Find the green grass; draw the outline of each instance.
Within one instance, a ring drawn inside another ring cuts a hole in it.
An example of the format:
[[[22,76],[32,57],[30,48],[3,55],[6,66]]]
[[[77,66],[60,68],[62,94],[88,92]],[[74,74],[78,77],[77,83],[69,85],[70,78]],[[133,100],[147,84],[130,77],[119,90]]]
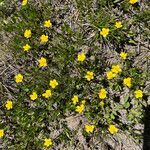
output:
[[[0,128],[5,130],[5,135],[1,144],[8,149],[16,149],[28,150],[43,149],[43,140],[46,138],[51,138],[52,134],[57,130],[63,131],[56,137],[52,139],[54,148],[62,142],[69,143],[73,140],[77,131],[72,131],[67,127],[67,123],[62,120],[71,115],[75,116],[78,112],[75,112],[76,107],[72,102],[73,95],[79,95],[79,101],[86,100],[85,109],[81,115],[86,118],[87,122],[95,125],[95,129],[94,133],[89,135],[85,132],[83,123],[79,124],[79,128],[82,128],[85,138],[91,138],[94,136],[110,134],[108,131],[108,125],[115,124],[121,130],[127,130],[137,139],[139,135],[133,134],[134,124],[142,123],[143,113],[143,108],[147,106],[148,91],[144,91],[146,81],[148,81],[148,73],[146,69],[142,70],[140,66],[134,66],[134,60],[139,52],[132,51],[131,47],[137,45],[136,37],[138,36],[137,28],[140,28],[142,37],[144,35],[143,43],[148,41],[148,27],[149,13],[148,9],[141,11],[141,4],[130,5],[128,1],[98,0],[94,3],[93,0],[76,0],[75,2],[54,4],[54,1],[42,2],[38,5],[31,1],[25,6],[21,6],[15,2],[3,1],[0,2],[0,12],[2,19],[1,30],[10,33],[14,36],[10,41],[8,47],[13,55],[18,69],[9,80],[17,87],[11,92],[13,105],[13,109],[7,111],[4,104],[8,98],[3,92],[0,104],[1,108]],[[106,72],[110,69],[113,64],[118,64],[122,66],[122,72],[115,78],[109,81],[106,77]],[[49,80],[56,79],[59,83],[58,88],[52,89],[52,97],[47,99],[41,97],[45,90],[50,89]],[[108,93],[106,100],[99,100],[98,93],[101,88],[106,88]],[[39,68],[38,59],[41,57],[46,57],[48,66],[44,68]],[[125,87],[122,82],[125,77],[131,77],[133,81],[131,88]],[[77,54],[82,51],[86,52],[86,60],[83,62],[77,62]],[[110,28],[110,33],[105,39],[99,34],[103,27]],[[144,98],[136,99],[133,92],[137,89],[141,89],[144,93]],[[84,77],[87,71],[94,71],[94,79],[88,82]],[[23,83],[15,83],[14,77],[17,73],[21,73],[24,77]],[[41,44],[39,38],[43,34],[49,35],[49,41],[45,44]],[[53,26],[49,29],[43,27],[43,22],[49,19],[52,21]],[[32,30],[32,38],[26,39],[23,34],[26,29]],[[32,102],[29,96],[34,90],[37,91],[38,99]],[[120,51],[124,51],[128,53],[127,59],[124,62],[119,56]],[[114,25],[117,20],[123,22],[123,28],[117,30]],[[110,63],[107,52],[111,52],[116,58],[114,63]],[[28,52],[24,52],[22,47],[27,43],[32,47]],[[125,122],[122,121],[121,111],[126,109]],[[148,4],[141,2],[147,8]],[[104,101],[104,106],[101,106],[101,101]],[[14,11],[10,10],[13,5]],[[71,12],[72,7],[75,11]],[[129,46],[128,50],[125,46]]]

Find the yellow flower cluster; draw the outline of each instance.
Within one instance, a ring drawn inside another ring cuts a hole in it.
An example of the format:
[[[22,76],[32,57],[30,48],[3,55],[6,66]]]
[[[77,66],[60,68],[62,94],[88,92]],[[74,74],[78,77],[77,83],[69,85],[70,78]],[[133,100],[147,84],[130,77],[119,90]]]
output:
[[[76,107],[75,111],[79,113],[82,113],[84,111],[85,105],[85,100],[82,100],[80,104],[77,106]],[[71,100],[72,100],[72,102],[75,106],[79,101],[79,97],[76,95],[74,95]]]
[[[38,60],[39,66],[40,67],[45,67],[47,66],[47,62],[46,58],[42,57]],[[18,83],[23,82],[23,75],[19,73],[20,74],[15,75],[15,82]],[[24,37],[28,39],[31,38],[32,34],[31,30],[30,29],[26,29],[24,33]],[[38,97],[38,95],[36,91],[33,91],[29,96],[32,101],[35,101]],[[45,140],[44,138],[44,146],[47,147],[51,146],[52,144],[52,140],[50,138],[46,138]],[[46,90],[42,95],[43,97],[48,98],[52,96],[52,93],[50,89]],[[9,110],[13,108],[13,104],[12,101],[8,100],[7,101],[5,105],[6,109]],[[48,38],[49,38],[48,36],[43,34],[43,35],[40,36],[40,39],[41,43],[45,43],[48,42]],[[55,80],[50,80],[50,84],[49,82],[50,87],[54,89],[58,84],[58,82],[54,79]],[[52,24],[50,20],[46,20],[48,21],[45,21],[43,26],[47,28],[51,28],[52,26]],[[23,50],[27,52],[31,49],[31,46],[29,44],[25,44],[23,47]],[[28,0],[23,0],[22,2],[22,6],[25,6],[27,4]],[[4,130],[1,129],[0,132],[0,138],[4,136]]]
[[[134,94],[137,99],[140,98],[144,97],[143,96],[143,92],[142,91],[138,89],[138,90],[135,91]]]
[[[13,108],[13,104],[11,100],[7,100],[5,106],[7,110],[9,110]]]
[[[27,44],[23,46],[24,51],[27,51],[28,52],[31,48],[29,44]]]
[[[131,85],[131,78],[129,76],[128,78],[124,78],[123,83],[125,85],[129,87],[130,89]]]
[[[122,52],[121,51],[120,56],[124,61],[126,59],[128,54],[124,52]]]
[[[121,72],[122,70],[120,65],[112,65],[111,71],[115,74],[117,74]]]
[[[93,133],[95,126],[93,125],[85,125],[85,131],[88,133]]]
[[[101,99],[105,99],[107,96],[107,92],[103,87],[99,92],[99,98]]]
[[[37,92],[34,91],[34,93],[33,91],[31,95],[30,93],[30,99],[34,101],[35,100],[38,98]]]
[[[134,4],[138,2],[138,0],[129,0],[130,5],[131,4]]]
[[[115,27],[118,28],[122,28],[123,24],[122,26],[122,22],[119,21],[115,23]]]
[[[23,0],[22,2],[22,6],[25,6],[27,4],[28,0]]]
[[[41,95],[46,98],[50,98],[52,95],[52,93],[50,89],[47,90]],[[56,88],[57,85],[58,87],[58,82],[54,79],[52,81],[51,79],[49,85],[50,85],[52,89]],[[29,95],[31,100],[33,100],[33,101],[37,99],[38,97],[38,95],[36,91],[33,91],[32,94]]]
[[[83,62],[86,58],[86,57],[85,53],[81,52],[83,53],[79,53],[77,59],[79,62]]]
[[[110,80],[116,77],[117,77],[118,74],[122,72],[122,66],[117,64],[118,65],[112,65],[111,69],[107,72],[106,71],[106,76],[108,80]],[[75,105],[75,111],[79,113],[81,113],[84,111],[85,107],[85,100],[82,100],[79,104],[79,98],[77,95],[73,95],[72,99],[71,99],[73,104]],[[43,97],[47,99],[51,97],[52,96],[52,92],[51,89],[55,89],[58,85],[58,83],[56,79],[52,79],[54,80],[50,80],[49,85],[52,88],[50,89],[45,90],[45,91],[42,95]],[[107,91],[105,88],[101,88],[99,91],[98,95],[100,99],[106,99],[108,95]],[[129,89],[132,85],[132,78],[128,77],[123,79],[123,85],[127,86]],[[93,133],[94,129],[95,129],[95,125],[86,124],[84,128],[87,133]],[[115,125],[111,124],[110,126],[109,124],[108,131],[112,134],[116,134],[118,131],[119,130]],[[110,31],[110,29],[108,28],[102,28],[102,29],[99,34],[105,38],[109,35]],[[90,80],[94,79],[94,73],[90,71],[87,71],[86,75],[83,77],[88,81],[92,81]],[[45,67],[47,66],[47,62],[46,58],[42,57],[39,60],[38,58],[39,67]],[[77,61],[82,62],[86,60],[86,56],[85,53],[81,52],[82,53],[78,53],[77,60]],[[43,34],[39,37],[41,43],[45,43],[48,42],[50,36]],[[47,148],[53,144],[52,140],[50,138],[46,138],[44,139],[44,143],[43,145]],[[24,77],[23,76],[23,75],[19,73],[20,74],[15,75],[15,82],[18,83],[23,82]],[[142,98],[143,96],[143,91],[139,89],[137,89],[134,93],[135,98]],[[32,101],[34,101],[39,98],[38,97],[37,91],[32,91],[32,92],[29,96]],[[11,100],[7,100],[5,106],[7,110],[11,110],[14,106],[13,107],[13,103]],[[32,34],[31,30],[27,29],[24,33],[24,37],[28,39],[31,38]],[[51,28],[52,26],[51,20],[45,20],[43,26],[47,28]],[[23,47],[23,50],[27,52],[31,49],[32,45],[30,46],[29,44],[25,44]],[[121,21],[117,21],[114,26],[118,29],[122,28],[123,26]],[[128,54],[124,52],[121,52],[120,55],[121,59],[126,60]],[[1,139],[4,135],[4,130],[2,129],[0,129],[0,137]],[[129,0],[129,3],[134,4],[139,1],[137,0]],[[29,0],[23,0],[22,3],[23,6],[27,5],[28,1]],[[102,106],[104,106],[104,102],[102,100],[101,105]]]
[[[88,70],[85,76],[85,78],[89,81],[93,79],[94,79],[94,73],[89,71]]]
[[[110,71],[106,72],[106,76],[108,80],[110,80],[118,76],[116,75],[122,71],[122,70],[120,65],[112,65],[112,67]],[[123,52],[122,53],[121,51],[120,56],[124,61],[127,57],[127,53]]]
[[[108,36],[106,35],[108,35],[110,31],[109,28],[102,28],[102,31],[100,31],[100,36],[101,34],[104,38]]]
[[[58,87],[58,82],[54,79],[49,81],[51,82],[49,84],[52,89],[56,88],[57,85]],[[17,74],[15,77],[16,84],[17,83],[24,81],[23,80],[23,76],[21,74]],[[33,91],[32,94],[29,95],[31,100],[33,100],[33,101],[37,99],[38,97],[37,92],[35,91]],[[52,93],[51,94],[51,90],[46,90],[45,93],[42,94],[43,97],[47,98],[51,97]],[[7,103],[7,107],[9,111],[9,106],[11,110],[10,104],[11,106],[11,102],[9,100]],[[44,64],[40,64],[42,67],[44,65],[45,67],[45,61],[44,63],[42,62]]]
[[[73,104],[76,105],[79,101],[79,99],[77,95],[74,95],[72,99]]]
[[[48,148],[50,145],[51,147],[53,143],[51,139],[49,138],[45,138],[44,141],[44,146]]]
[[[23,75],[21,74],[17,74],[16,76],[15,74],[15,79],[16,83],[19,83],[23,81]]]
[[[113,65],[110,71],[109,70],[106,74],[108,80],[112,79],[117,76],[117,74],[121,72],[122,70],[120,66],[118,65]],[[129,88],[132,86],[132,78],[128,77],[123,79],[123,84]],[[134,92],[135,98],[142,98],[143,96],[143,92],[141,90],[137,90]],[[100,98],[100,95],[99,96]]]
[[[39,67],[46,67],[47,65],[47,60],[43,57],[42,57],[38,60],[39,64]]]
[[[109,80],[115,78],[117,75],[111,71],[107,71],[109,72],[106,72],[107,79]]]
[[[24,37],[28,39],[29,38],[32,36],[31,30],[27,29],[29,30],[25,30],[24,35]]]
[[[46,67],[47,66],[47,62],[46,58],[42,57],[38,60],[39,64],[39,67]],[[30,29],[26,29],[24,33],[24,37],[28,39],[31,38],[32,34],[31,30]],[[45,43],[48,42],[49,37],[47,36],[49,35],[44,35],[44,34],[40,36],[40,41],[41,43]],[[47,28],[53,27],[52,26],[51,20],[46,20],[45,22],[44,20],[44,25],[43,26]],[[31,49],[31,46],[28,44],[27,44],[23,46],[23,50],[27,52]],[[26,5],[27,4],[27,0],[23,0],[22,3],[22,5]]]
[[[56,88],[58,86],[58,82],[54,79],[49,81],[51,82],[48,84],[52,87],[50,88],[54,88],[52,89]]]
[[[78,105],[80,106],[76,106],[76,110],[75,111],[79,113],[82,113],[84,111],[85,105],[83,104]]]
[[[52,94],[51,90],[46,90],[45,93],[42,94],[43,97],[48,98],[52,96]]]
[[[105,38],[109,35],[110,29],[108,28],[102,28],[101,32],[100,30],[100,35],[104,37]],[[117,21],[114,26],[118,29],[123,27],[122,22],[121,21]]]
[[[4,135],[4,130],[2,129],[0,129],[0,137],[1,139]]]
[[[44,22],[44,27],[51,28],[52,26],[51,20],[48,20]]]
[[[44,43],[48,42],[48,36],[43,34],[44,35],[41,35],[40,39],[42,43]]]
[[[116,77],[118,73],[120,73],[122,70],[120,65],[112,65],[112,66],[111,70],[106,73],[107,78],[108,80],[112,79]]]
[[[111,134],[116,134],[118,132],[118,128],[114,125],[109,125],[109,128],[108,129]]]

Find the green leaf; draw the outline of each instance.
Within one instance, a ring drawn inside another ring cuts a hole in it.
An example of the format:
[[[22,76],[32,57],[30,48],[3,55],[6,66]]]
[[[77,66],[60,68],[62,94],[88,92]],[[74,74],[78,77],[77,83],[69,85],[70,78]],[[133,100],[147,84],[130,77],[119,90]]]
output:
[[[130,103],[128,102],[126,102],[124,106],[126,109],[130,107]]]

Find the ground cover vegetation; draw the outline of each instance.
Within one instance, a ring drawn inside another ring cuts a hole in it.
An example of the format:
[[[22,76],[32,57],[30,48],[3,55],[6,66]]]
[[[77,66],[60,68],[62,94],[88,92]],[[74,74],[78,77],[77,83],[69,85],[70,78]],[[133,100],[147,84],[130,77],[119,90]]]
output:
[[[2,145],[4,149],[25,149],[29,150],[48,149],[55,149],[61,143],[69,144],[70,143],[76,145],[77,141],[74,137],[80,128],[84,137],[88,141],[94,137],[109,135],[117,135],[120,131],[127,131],[136,139],[140,142],[142,136],[141,131],[137,131],[134,127],[138,124],[143,124],[144,112],[144,108],[149,105],[147,84],[149,75],[148,69],[134,63],[136,59],[141,52],[139,45],[147,48],[146,44],[149,40],[149,25],[148,23],[150,14],[149,9],[149,2],[134,0],[94,0],[54,1],[50,0],[38,1],[27,0],[19,1],[0,0],[1,30],[12,35],[7,46],[15,61],[17,68],[6,80],[10,83],[11,89],[6,90],[1,87],[0,116],[0,136]],[[70,130],[65,119],[70,116],[77,116],[82,117],[76,130]],[[148,66],[148,53],[146,50],[144,57],[146,66]],[[57,130],[60,134],[53,135]]]

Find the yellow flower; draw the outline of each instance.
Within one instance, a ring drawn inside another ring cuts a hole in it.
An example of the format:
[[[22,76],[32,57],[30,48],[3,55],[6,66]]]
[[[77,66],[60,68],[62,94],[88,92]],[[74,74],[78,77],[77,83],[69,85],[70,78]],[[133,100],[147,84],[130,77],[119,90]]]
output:
[[[131,4],[134,4],[138,2],[138,0],[129,0],[130,5]]]
[[[121,52],[120,55],[121,58],[125,60],[127,56],[127,53],[123,52]]]
[[[82,62],[86,59],[86,55],[82,52],[83,53],[79,53],[78,56],[77,60]]]
[[[75,111],[79,113],[82,113],[84,109],[84,104],[80,104],[82,105],[76,106],[76,110]]]
[[[42,57],[38,60],[39,64],[39,67],[46,67],[47,65],[47,60],[43,57]]]
[[[112,67],[111,71],[116,74],[121,72],[122,70],[120,66],[121,65],[112,65]]]
[[[40,42],[46,43],[48,40],[48,36],[46,35],[41,35],[40,40],[42,41]]]
[[[30,99],[34,101],[35,100],[39,97],[38,96],[36,92],[32,92],[31,96],[30,94]]]
[[[121,24],[123,23],[119,21],[115,23],[115,27],[117,28],[121,28],[123,25]]]
[[[89,81],[93,79],[94,79],[94,73],[89,71],[88,71],[86,75],[85,74],[85,78]]]
[[[44,27],[51,28],[52,26],[52,24],[50,20],[48,20],[44,22]]]
[[[0,129],[0,137],[1,139],[4,135],[4,130],[2,129]]]
[[[118,75],[112,72],[113,71],[108,71],[106,74],[108,80],[109,80],[114,78]]]
[[[77,95],[74,95],[72,99],[74,105],[76,105],[79,100]]]
[[[16,83],[19,83],[23,81],[23,76],[21,74],[17,74],[16,76],[15,74],[15,79]]]
[[[105,99],[107,94],[107,92],[103,87],[99,92],[99,98],[101,99]]]
[[[23,0],[22,2],[22,6],[25,6],[27,4],[28,0]]]
[[[87,101],[83,100],[82,99],[81,104],[85,105],[85,102]]]
[[[31,31],[32,30],[25,30],[24,35],[25,38],[30,38],[32,34]]]
[[[51,139],[49,138],[45,138],[44,141],[44,146],[47,147],[51,146],[53,144]]]
[[[58,82],[54,79],[49,81],[51,82],[48,84],[54,89],[57,85],[58,87]]]
[[[114,125],[110,125],[108,129],[111,134],[116,134],[118,132],[118,128]]]
[[[24,51],[29,51],[31,47],[29,46],[31,45],[25,44],[27,45],[23,46]]]
[[[45,93],[42,94],[43,97],[48,98],[52,96],[51,90],[46,90]]]
[[[109,31],[109,28],[102,28],[102,31],[100,31],[100,35],[103,35],[101,36],[106,37],[109,33],[110,29]]]
[[[129,76],[128,78],[124,78],[123,83],[125,85],[129,87],[130,89],[131,85],[131,78]]]
[[[135,97],[138,98],[142,98],[143,96],[143,92],[140,90],[136,90],[134,93]]]
[[[5,106],[7,110],[9,110],[13,108],[13,104],[12,101],[8,100],[7,99]]]
[[[94,130],[95,126],[93,125],[85,125],[85,131],[88,133],[92,133]]]

